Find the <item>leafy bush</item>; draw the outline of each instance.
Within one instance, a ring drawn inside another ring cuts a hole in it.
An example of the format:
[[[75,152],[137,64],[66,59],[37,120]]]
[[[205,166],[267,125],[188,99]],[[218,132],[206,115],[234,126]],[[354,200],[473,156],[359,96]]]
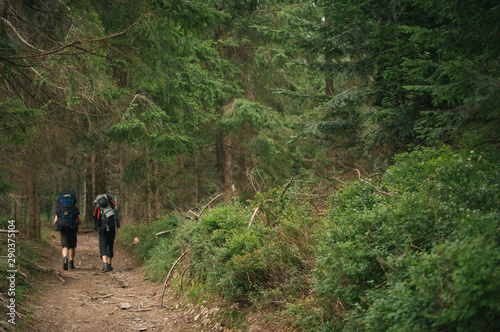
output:
[[[267,193],[259,194],[256,201],[243,203],[235,201],[227,204],[220,204],[215,209],[208,211],[198,220],[185,220],[177,229],[175,243],[167,244],[160,241],[152,251],[148,263],[163,260],[163,274],[171,266],[177,257],[168,253],[170,251],[182,252],[189,248],[189,261],[187,273],[205,287],[206,291],[218,293],[228,300],[249,303],[258,303],[264,301],[268,303],[282,303],[284,298],[292,298],[297,294],[306,292],[310,283],[308,279],[314,262],[313,258],[315,245],[314,231],[317,215],[312,207],[282,193],[282,190],[274,190]],[[250,224],[251,219],[257,206],[259,210]]]
[[[146,226],[127,226],[119,237],[147,262],[147,271],[157,280],[164,277],[181,253],[187,252],[185,260],[177,268],[180,279],[188,275],[196,282],[186,294],[201,297],[203,292],[220,293],[226,300],[242,302],[260,309],[280,308],[295,328],[310,331],[459,331],[478,330],[491,331],[500,329],[500,263],[500,212],[498,205],[500,194],[500,155],[497,151],[457,150],[445,146],[438,148],[422,148],[398,155],[379,183],[372,180],[354,181],[331,196],[328,201],[329,209],[326,218],[320,216],[315,206],[300,199],[298,195],[285,193],[278,189],[256,195],[255,201],[222,204],[204,214],[199,220],[182,220],[172,216]],[[153,234],[166,229],[175,229],[173,235],[159,240]],[[130,244],[135,236],[141,239],[140,246]]]
[[[497,244],[480,236],[462,241],[455,241],[436,246],[430,251],[407,259],[408,270],[404,278],[394,278],[394,283],[370,296],[373,303],[363,319],[368,330],[379,331],[421,331],[438,330],[461,331],[492,331],[500,329],[500,299],[498,295],[500,291],[500,249]]]
[[[332,330],[344,331],[373,330],[421,331],[426,330],[493,330],[498,327],[500,316],[498,293],[500,219],[498,210],[500,170],[497,153],[491,152],[467,151],[454,151],[448,147],[421,149],[396,156],[396,163],[386,172],[379,186],[359,182],[349,185],[331,198],[330,227],[323,239],[317,259],[314,288],[317,294],[315,302],[320,308],[322,324]]]
[[[144,261],[151,257],[152,254],[151,250],[158,245],[162,238],[159,238],[155,235],[159,232],[167,230],[172,230],[174,234],[179,224],[180,215],[172,214],[156,221],[149,223],[126,224],[121,227],[117,235],[117,243],[134,253],[141,261]],[[138,242],[133,241],[136,237],[140,241]],[[174,238],[174,235],[169,236]]]

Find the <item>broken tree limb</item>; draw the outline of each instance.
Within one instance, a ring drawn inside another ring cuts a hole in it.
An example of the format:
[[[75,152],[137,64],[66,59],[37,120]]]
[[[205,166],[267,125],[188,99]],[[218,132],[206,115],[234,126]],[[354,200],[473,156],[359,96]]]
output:
[[[223,195],[221,194],[219,194],[208,203],[202,208],[199,214],[195,213],[194,211],[190,210],[187,212],[193,214],[195,216],[195,220],[198,220],[201,216],[206,208],[214,201],[221,196]],[[187,216],[186,217],[186,218],[191,219],[193,219]]]
[[[31,265],[31,267],[39,272],[43,272],[48,274],[52,274],[54,271],[53,269],[49,269],[42,266],[33,262]]]
[[[144,312],[153,310],[155,308],[150,307],[152,308],[139,309],[133,310],[126,310],[129,312]]]
[[[191,210],[189,210],[188,213],[190,213],[194,215],[194,220],[198,220],[199,218],[198,214],[197,214]],[[186,215],[186,218],[189,219],[193,220],[193,218]]]
[[[62,284],[65,284],[66,281],[63,277],[62,279],[61,273],[62,272],[58,271],[57,276],[62,282]]]
[[[221,196],[222,196],[222,193],[220,194],[214,198],[208,203],[204,206],[198,217],[201,217],[202,214],[207,207],[214,201]]]
[[[156,233],[157,238],[159,235],[160,235],[172,232],[172,230],[167,230],[163,231]]]
[[[249,228],[250,228],[257,212],[258,212],[259,208],[260,207],[256,207],[252,216],[249,222],[248,227]]]
[[[100,299],[109,298],[113,297],[113,294],[109,294],[105,295],[102,295],[91,297],[92,302],[94,300]]]
[[[186,255],[189,251],[189,249],[188,249],[183,253],[182,253],[180,257],[176,260],[170,269],[168,274],[163,285],[163,289],[160,303],[160,307],[162,307],[163,299],[167,283],[174,268],[184,255]]]
[[[371,186],[375,189],[377,193],[382,194],[388,196],[395,196],[392,194],[388,193],[384,191],[382,191],[372,184],[367,181],[363,179],[362,179],[360,171],[357,169],[353,169],[357,172],[359,180],[362,182],[367,184]]]
[[[291,179],[289,181],[285,186],[280,198],[280,201],[282,201],[285,193],[292,183],[292,182],[294,178],[294,174]]]

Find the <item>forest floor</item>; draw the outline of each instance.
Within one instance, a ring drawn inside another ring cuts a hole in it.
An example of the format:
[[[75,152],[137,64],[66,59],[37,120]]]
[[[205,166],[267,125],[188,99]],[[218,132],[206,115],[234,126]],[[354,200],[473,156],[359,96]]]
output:
[[[229,331],[216,321],[219,308],[209,308],[183,302],[168,289],[165,291],[162,308],[160,304],[163,288],[162,284],[149,282],[144,276],[140,267],[129,253],[116,247],[112,272],[101,273],[102,263],[99,258],[98,237],[96,232],[79,232],[75,261],[75,270],[63,270],[59,234],[54,232],[43,256],[48,259],[46,267],[50,273],[41,273],[41,289],[39,293],[30,295],[28,299],[32,312],[32,320],[25,326],[25,331],[188,331]],[[260,331],[255,326],[247,331]]]

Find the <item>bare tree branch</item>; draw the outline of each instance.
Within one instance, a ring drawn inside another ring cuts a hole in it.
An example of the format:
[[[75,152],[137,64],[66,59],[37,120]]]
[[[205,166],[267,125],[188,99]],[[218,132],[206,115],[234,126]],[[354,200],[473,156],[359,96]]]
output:
[[[23,43],[29,47],[35,49],[35,47],[27,42],[15,28],[8,20],[3,17],[1,17],[2,21],[4,21],[14,32]]]
[[[49,51],[45,51],[37,54],[20,56],[0,56],[0,59],[4,60],[13,59],[28,59],[41,58],[63,53],[64,50],[72,47],[77,48],[86,52],[90,52],[90,51],[80,47],[77,47],[77,45],[87,44],[99,42],[119,36],[124,34],[131,29],[138,23],[141,18],[141,16],[137,21],[123,31],[103,37],[99,38],[87,39],[81,40],[81,39],[71,42]],[[6,21],[11,27],[18,36],[23,42],[23,43],[32,48],[36,48],[26,41],[19,35],[10,22],[2,18],[2,20]]]

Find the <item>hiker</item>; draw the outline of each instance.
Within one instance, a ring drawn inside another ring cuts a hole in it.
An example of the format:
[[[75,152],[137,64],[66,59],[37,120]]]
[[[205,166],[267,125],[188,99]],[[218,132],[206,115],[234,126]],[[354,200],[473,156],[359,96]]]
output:
[[[82,223],[80,212],[76,206],[76,192],[69,190],[62,190],[58,196],[58,206],[54,220],[56,226],[56,230],[60,231],[63,261],[63,270],[74,269],[74,260],[76,251],[78,226]]]
[[[99,238],[99,249],[103,264],[102,272],[109,272],[113,270],[112,263],[114,242],[117,230],[120,226],[120,218],[116,208],[116,204],[110,195],[106,194],[102,194],[97,196],[94,202],[95,206],[93,217],[95,226],[98,230]]]

